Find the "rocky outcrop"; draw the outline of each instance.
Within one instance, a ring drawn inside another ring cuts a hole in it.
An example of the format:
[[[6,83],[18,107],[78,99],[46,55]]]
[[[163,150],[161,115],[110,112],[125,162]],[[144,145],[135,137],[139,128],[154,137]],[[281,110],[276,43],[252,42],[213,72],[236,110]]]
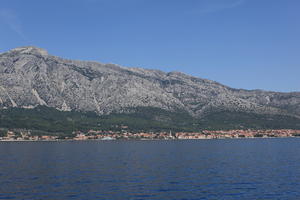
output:
[[[167,73],[157,70],[150,70],[138,68],[127,68],[112,64],[104,64],[92,62],[68,60],[47,54],[46,50],[34,47],[20,47],[0,54],[0,108],[16,107],[31,108],[42,105],[65,111],[91,111],[100,114],[107,114],[113,112],[130,112],[131,108],[140,107],[155,107],[170,111],[182,110],[200,118],[212,112],[221,111],[237,111],[260,114],[276,114],[300,117],[300,92],[288,93],[270,92],[266,91],[234,89],[210,80],[203,79],[176,72]]]

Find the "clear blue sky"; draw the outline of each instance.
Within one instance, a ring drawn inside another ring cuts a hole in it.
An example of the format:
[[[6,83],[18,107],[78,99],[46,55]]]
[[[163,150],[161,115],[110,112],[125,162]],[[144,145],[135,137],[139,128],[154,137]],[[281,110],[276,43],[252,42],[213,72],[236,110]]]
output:
[[[279,91],[300,91],[300,0],[294,0],[47,0],[0,0],[0,48],[1,52],[20,46],[32,45],[47,49],[50,54],[72,59],[91,60],[107,63],[116,63],[124,66],[150,68],[166,71],[181,71],[192,75],[217,81],[226,85],[237,88],[270,90]]]

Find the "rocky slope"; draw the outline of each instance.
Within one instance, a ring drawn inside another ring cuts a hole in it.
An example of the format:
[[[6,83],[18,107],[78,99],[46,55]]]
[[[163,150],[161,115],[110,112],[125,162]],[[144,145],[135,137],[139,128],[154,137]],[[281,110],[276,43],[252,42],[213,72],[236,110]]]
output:
[[[158,70],[150,70],[138,68],[127,68],[116,65],[91,62],[68,60],[50,55],[45,50],[34,47],[20,47],[0,54],[0,108],[16,107],[25,108],[31,108],[42,105],[65,111],[91,111],[100,114],[107,114],[113,112],[131,112],[134,107],[151,107],[160,108],[169,111],[185,111],[196,118],[203,118],[208,114],[215,112],[232,111],[259,114],[293,116],[300,119],[300,92],[288,93],[270,92],[266,91],[234,89],[212,81],[191,76],[178,72],[165,73]]]

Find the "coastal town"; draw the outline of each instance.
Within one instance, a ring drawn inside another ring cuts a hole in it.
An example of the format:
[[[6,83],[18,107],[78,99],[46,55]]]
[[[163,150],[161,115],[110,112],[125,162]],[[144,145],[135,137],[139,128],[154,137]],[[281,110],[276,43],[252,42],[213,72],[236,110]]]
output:
[[[0,141],[51,141],[72,140],[76,141],[81,140],[164,140],[197,139],[212,139],[247,138],[265,138],[288,137],[300,137],[300,130],[284,129],[279,130],[220,130],[214,131],[208,130],[204,130],[200,132],[171,132],[173,131],[165,132],[142,132],[134,133],[127,131],[116,132],[112,131],[92,130],[85,132],[77,131],[72,133],[71,136],[66,137],[62,137],[55,135],[33,135],[30,131],[26,130],[21,130],[17,131],[7,130],[6,134],[1,134]]]

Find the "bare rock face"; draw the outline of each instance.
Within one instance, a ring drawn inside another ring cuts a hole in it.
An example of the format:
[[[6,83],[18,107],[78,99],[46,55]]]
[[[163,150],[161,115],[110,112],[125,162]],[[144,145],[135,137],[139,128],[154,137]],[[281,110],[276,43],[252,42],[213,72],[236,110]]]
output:
[[[154,107],[172,111],[186,111],[192,115],[200,118],[212,112],[221,111],[237,111],[260,114],[279,114],[300,117],[300,92],[288,93],[269,92],[258,90],[237,90],[212,81],[191,76],[178,72],[165,73],[158,70],[149,70],[137,68],[125,68],[117,65],[69,60],[49,55],[46,50],[34,47],[20,47],[0,54],[0,108],[16,107],[31,108],[41,105],[55,108],[64,111],[91,111],[100,114],[107,114],[113,112],[130,112],[130,108],[141,107]]]

